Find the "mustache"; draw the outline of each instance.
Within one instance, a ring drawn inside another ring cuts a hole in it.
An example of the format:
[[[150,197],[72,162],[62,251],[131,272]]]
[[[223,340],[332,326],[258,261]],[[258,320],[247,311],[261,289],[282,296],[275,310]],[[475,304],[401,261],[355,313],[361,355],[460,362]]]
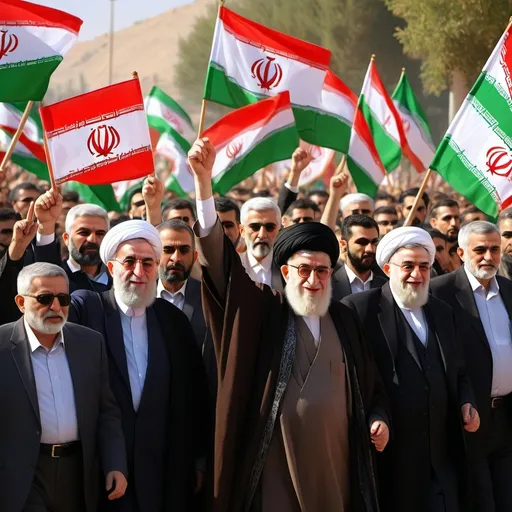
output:
[[[179,263],[175,263],[175,264],[167,266],[166,269],[167,271],[174,270],[181,270],[179,271],[185,272],[186,270],[185,266],[183,264]]]
[[[83,253],[88,250],[94,250],[97,252],[99,252],[99,245],[97,244],[85,242],[80,248],[78,252]]]
[[[62,313],[58,313],[50,311],[47,311],[43,316],[43,320],[49,319],[52,318],[59,318],[65,321],[68,318]]]

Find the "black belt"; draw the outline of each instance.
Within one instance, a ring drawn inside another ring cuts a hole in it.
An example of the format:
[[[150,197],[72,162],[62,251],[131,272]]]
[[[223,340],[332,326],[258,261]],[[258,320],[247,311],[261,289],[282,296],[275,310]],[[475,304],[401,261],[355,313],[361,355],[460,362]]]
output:
[[[74,455],[80,452],[81,448],[81,443],[78,441],[62,444],[40,444],[40,454],[48,456],[55,458],[66,457]]]
[[[500,409],[504,407],[506,403],[506,399],[508,395],[507,396],[495,397],[491,398],[491,409]]]

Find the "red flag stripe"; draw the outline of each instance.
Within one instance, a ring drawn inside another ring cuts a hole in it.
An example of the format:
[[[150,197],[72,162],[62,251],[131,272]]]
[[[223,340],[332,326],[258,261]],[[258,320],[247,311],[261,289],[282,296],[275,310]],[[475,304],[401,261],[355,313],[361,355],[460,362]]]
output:
[[[356,108],[358,100],[357,96],[350,89],[342,80],[329,69],[326,74],[326,77],[324,83],[324,89],[328,90],[330,89],[346,97],[354,106]]]
[[[363,113],[360,108],[357,108],[354,119],[353,128],[363,142],[367,147],[376,165],[380,168],[383,175],[387,174],[386,172],[379,155],[372,135],[369,127]]]
[[[44,147],[28,138],[25,134],[22,133],[18,141],[23,144],[35,157],[41,161],[46,163],[46,155],[44,151]],[[12,138],[17,130],[11,127],[0,125],[0,128],[7,132]]]

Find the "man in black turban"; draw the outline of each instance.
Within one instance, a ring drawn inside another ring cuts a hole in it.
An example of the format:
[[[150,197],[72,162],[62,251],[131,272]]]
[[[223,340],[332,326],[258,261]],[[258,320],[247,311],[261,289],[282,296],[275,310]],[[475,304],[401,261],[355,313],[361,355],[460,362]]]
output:
[[[338,258],[339,248],[335,235],[328,227],[317,223],[298,224],[282,231],[275,240],[273,257],[286,282],[284,296],[266,285],[252,282],[216,216],[211,184],[211,175],[216,153],[208,139],[198,139],[189,153],[189,162],[195,175],[198,221],[194,227],[198,240],[199,259],[203,268],[203,308],[214,339],[219,376],[216,416],[214,485],[214,512],[272,512],[276,511],[377,512],[378,506],[373,467],[373,454],[385,448],[389,437],[388,403],[377,371],[360,326],[351,312],[340,303],[330,303],[332,270]]]

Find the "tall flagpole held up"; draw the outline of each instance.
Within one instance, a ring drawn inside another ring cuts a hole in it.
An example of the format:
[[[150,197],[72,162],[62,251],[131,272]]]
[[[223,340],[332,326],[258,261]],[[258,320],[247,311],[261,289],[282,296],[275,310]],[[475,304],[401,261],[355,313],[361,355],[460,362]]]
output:
[[[419,204],[419,202],[423,195],[427,186],[430,177],[432,173],[432,169],[429,168],[420,187],[417,195],[416,196],[411,209],[403,225],[406,226],[411,226],[416,213],[417,208]]]

